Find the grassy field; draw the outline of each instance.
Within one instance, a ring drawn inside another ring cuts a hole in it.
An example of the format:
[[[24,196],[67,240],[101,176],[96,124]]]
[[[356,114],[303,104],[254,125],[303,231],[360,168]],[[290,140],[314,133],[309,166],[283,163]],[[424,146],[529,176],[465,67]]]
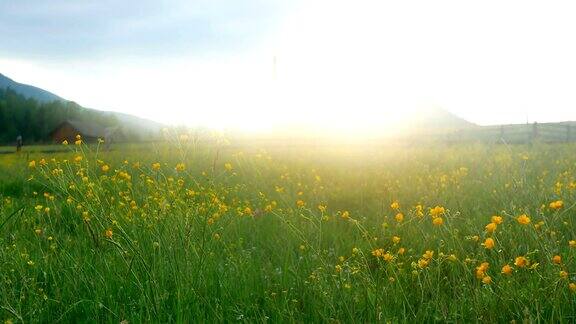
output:
[[[96,146],[68,145],[63,152],[0,154],[0,320],[19,322],[229,322],[419,322],[423,321],[482,322],[539,321],[576,322],[576,192],[576,144],[518,146],[490,145],[407,147],[390,145],[381,147],[249,148],[227,146],[221,141],[207,143],[176,135],[170,142],[133,146],[116,146],[114,151],[103,152]]]

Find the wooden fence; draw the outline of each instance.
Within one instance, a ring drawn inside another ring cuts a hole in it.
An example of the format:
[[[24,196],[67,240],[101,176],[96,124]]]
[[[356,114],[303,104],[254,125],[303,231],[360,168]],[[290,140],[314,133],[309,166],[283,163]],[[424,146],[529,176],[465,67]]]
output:
[[[476,128],[464,129],[448,134],[446,140],[453,143],[464,142],[475,142],[514,143],[522,144],[523,143],[542,142],[549,143],[572,142],[576,141],[576,123],[572,122],[565,122],[563,123],[544,123],[518,124],[491,126],[485,126]]]

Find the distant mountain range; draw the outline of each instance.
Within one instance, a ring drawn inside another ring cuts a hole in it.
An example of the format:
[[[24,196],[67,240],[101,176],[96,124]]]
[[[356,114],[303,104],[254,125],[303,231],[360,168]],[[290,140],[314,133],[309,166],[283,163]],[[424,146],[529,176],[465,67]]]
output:
[[[0,73],[0,88],[8,88],[26,97],[34,99],[41,102],[49,102],[57,100],[64,100],[64,99],[50,92],[37,87],[25,84],[19,83],[11,79]]]

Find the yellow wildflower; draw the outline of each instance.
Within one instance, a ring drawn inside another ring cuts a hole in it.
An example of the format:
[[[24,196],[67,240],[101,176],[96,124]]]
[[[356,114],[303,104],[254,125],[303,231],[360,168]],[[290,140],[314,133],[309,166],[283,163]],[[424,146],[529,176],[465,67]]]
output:
[[[435,251],[428,250],[423,254],[423,258],[429,260],[433,258],[434,252]]]
[[[518,267],[526,267],[528,265],[528,261],[525,257],[521,256],[519,256],[515,258],[515,260],[514,264]]]
[[[526,225],[530,223],[530,218],[525,214],[523,214],[517,217],[518,224],[519,223],[523,225]]]
[[[433,218],[440,216],[445,213],[445,208],[441,206],[435,206],[435,207],[430,209],[430,213]]]
[[[496,224],[499,225],[503,223],[503,218],[501,216],[495,215],[491,217],[491,222]]]
[[[493,239],[491,238],[486,238],[485,242],[483,244],[486,249],[493,249],[495,245],[495,243]]]
[[[176,166],[176,171],[181,172],[185,170],[185,164],[183,163],[178,163]]]
[[[555,210],[561,209],[562,208],[564,204],[562,200],[558,200],[553,202],[552,201],[549,205],[549,208]]]
[[[497,223],[493,222],[490,223],[485,226],[485,228],[488,233],[492,233],[496,230],[497,226]]]
[[[443,218],[439,217],[435,217],[432,221],[433,225],[438,226],[442,225],[443,223]]]

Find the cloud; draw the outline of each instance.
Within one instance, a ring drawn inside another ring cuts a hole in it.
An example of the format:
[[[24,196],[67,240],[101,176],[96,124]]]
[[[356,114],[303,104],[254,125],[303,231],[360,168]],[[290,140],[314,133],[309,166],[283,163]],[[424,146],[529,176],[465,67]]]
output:
[[[0,35],[3,35],[0,44],[0,52],[5,56],[39,59],[51,61],[100,58],[113,55],[119,56],[166,57],[190,55],[202,56],[212,53],[240,50],[256,43],[274,29],[281,17],[285,12],[285,5],[278,1],[260,1],[256,0],[240,1],[186,1],[182,0],[164,1],[143,0],[115,1],[109,0],[93,1],[81,0],[77,1],[59,0],[5,0],[0,3]]]

